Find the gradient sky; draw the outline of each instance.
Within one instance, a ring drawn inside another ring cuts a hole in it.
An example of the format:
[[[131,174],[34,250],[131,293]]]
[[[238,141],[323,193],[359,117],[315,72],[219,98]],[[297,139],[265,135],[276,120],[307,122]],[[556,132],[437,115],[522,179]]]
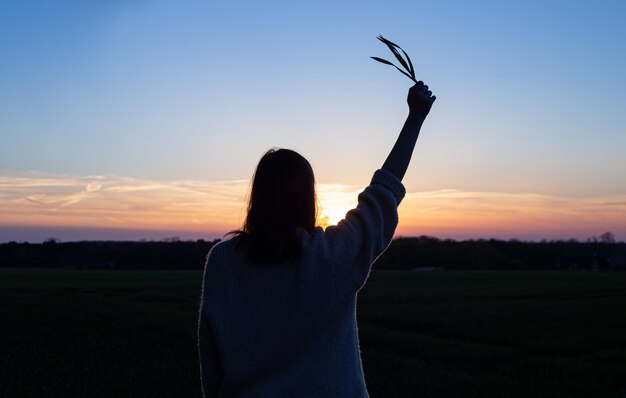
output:
[[[356,195],[384,160],[406,117],[405,95],[412,82],[393,69],[371,61],[368,56],[391,56],[375,38],[380,33],[401,45],[411,55],[418,77],[428,83],[438,98],[420,136],[413,160],[404,181],[409,193],[400,210],[399,234],[448,237],[585,238],[610,230],[621,240],[626,239],[626,1],[422,2],[220,2],[120,1],[9,1],[0,3],[0,240],[41,240],[50,235],[65,239],[155,238],[161,236],[216,237],[240,224],[248,180],[264,150],[276,146],[296,149],[311,161],[319,182],[325,222],[332,222],[356,202]]]

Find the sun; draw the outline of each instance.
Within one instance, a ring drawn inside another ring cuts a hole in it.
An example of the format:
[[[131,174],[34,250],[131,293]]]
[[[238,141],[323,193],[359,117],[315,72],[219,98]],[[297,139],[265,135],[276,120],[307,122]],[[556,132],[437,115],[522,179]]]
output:
[[[345,218],[346,213],[354,207],[351,206],[334,206],[336,207],[323,208],[318,218],[318,225],[326,228],[329,226],[338,224],[341,220]]]
[[[338,224],[341,220],[345,218],[347,212],[355,207],[357,203],[357,197],[361,187],[338,185],[340,184],[327,185],[321,184],[318,188],[318,196],[321,206],[316,224],[326,229],[329,226]]]

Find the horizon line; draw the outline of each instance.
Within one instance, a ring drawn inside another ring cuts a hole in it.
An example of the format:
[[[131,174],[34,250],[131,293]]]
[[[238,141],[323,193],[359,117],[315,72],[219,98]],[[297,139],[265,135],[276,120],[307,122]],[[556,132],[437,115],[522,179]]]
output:
[[[207,241],[224,240],[228,232],[216,231],[185,231],[150,229],[128,229],[100,227],[48,226],[32,226],[0,225],[0,244],[17,243],[39,244],[51,240],[61,243],[84,242],[156,242],[175,241],[190,242],[202,240]],[[626,241],[617,239],[612,231],[604,231],[597,234],[589,234],[585,236],[541,235],[530,233],[505,236],[478,234],[435,234],[403,231],[395,234],[392,240],[428,237],[444,241],[448,240],[460,242],[465,241],[493,240],[502,241],[515,241],[532,243],[576,241],[580,243],[595,242],[600,241],[603,234],[611,233],[615,243],[626,243]],[[21,234],[40,233],[36,238],[20,238]]]

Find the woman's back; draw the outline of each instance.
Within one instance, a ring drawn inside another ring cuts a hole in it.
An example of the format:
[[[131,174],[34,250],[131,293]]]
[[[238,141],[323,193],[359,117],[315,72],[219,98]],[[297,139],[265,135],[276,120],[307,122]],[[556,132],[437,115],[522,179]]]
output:
[[[208,358],[214,356],[219,360],[205,362],[219,364],[208,377],[220,379],[218,384],[206,379],[205,391],[219,384],[219,396],[323,397],[360,397],[367,396],[360,356],[356,320],[356,294],[367,278],[372,261],[387,247],[397,224],[397,206],[405,192],[402,184],[389,173],[379,169],[367,189],[359,195],[359,205],[337,226],[324,230],[317,228],[314,233],[298,230],[300,253],[296,261],[282,264],[260,265],[249,262],[245,250],[240,250],[242,235],[220,243],[213,248],[208,258],[205,271],[201,315],[206,320],[204,335],[211,334],[211,352],[203,354]]]
[[[232,253],[232,243],[228,241],[217,247],[218,257],[225,255],[217,270],[207,271],[207,278],[216,280],[206,282],[205,287],[213,292],[207,296],[212,303],[206,307],[224,376],[220,389],[220,396],[228,397],[251,396],[366,396],[356,340],[355,323],[350,320],[354,314],[355,296],[338,287],[339,280],[325,277],[314,270],[318,266],[306,260],[294,263],[261,268],[245,262],[243,258],[226,264]],[[351,389],[348,394],[341,394],[344,390],[349,385]]]

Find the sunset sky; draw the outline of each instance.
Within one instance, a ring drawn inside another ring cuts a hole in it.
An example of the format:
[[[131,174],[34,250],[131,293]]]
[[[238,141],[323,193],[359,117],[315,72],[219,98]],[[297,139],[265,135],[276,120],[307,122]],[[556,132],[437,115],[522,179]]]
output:
[[[626,237],[626,1],[423,2],[415,1],[216,2],[120,1],[0,1],[0,241],[39,241],[53,236],[63,240],[98,239],[158,239],[169,236],[213,239],[241,225],[250,178],[261,155],[270,147],[293,148],[310,160],[316,173],[322,210],[320,224],[336,223],[356,202],[356,196],[387,157],[407,114],[405,96],[412,82],[393,69],[370,60],[368,56],[391,56],[375,36],[382,34],[403,47],[411,55],[418,77],[427,83],[438,98],[423,128],[405,180],[407,196],[400,207],[399,235],[429,235],[454,238],[583,239],[611,230],[620,241]]]

